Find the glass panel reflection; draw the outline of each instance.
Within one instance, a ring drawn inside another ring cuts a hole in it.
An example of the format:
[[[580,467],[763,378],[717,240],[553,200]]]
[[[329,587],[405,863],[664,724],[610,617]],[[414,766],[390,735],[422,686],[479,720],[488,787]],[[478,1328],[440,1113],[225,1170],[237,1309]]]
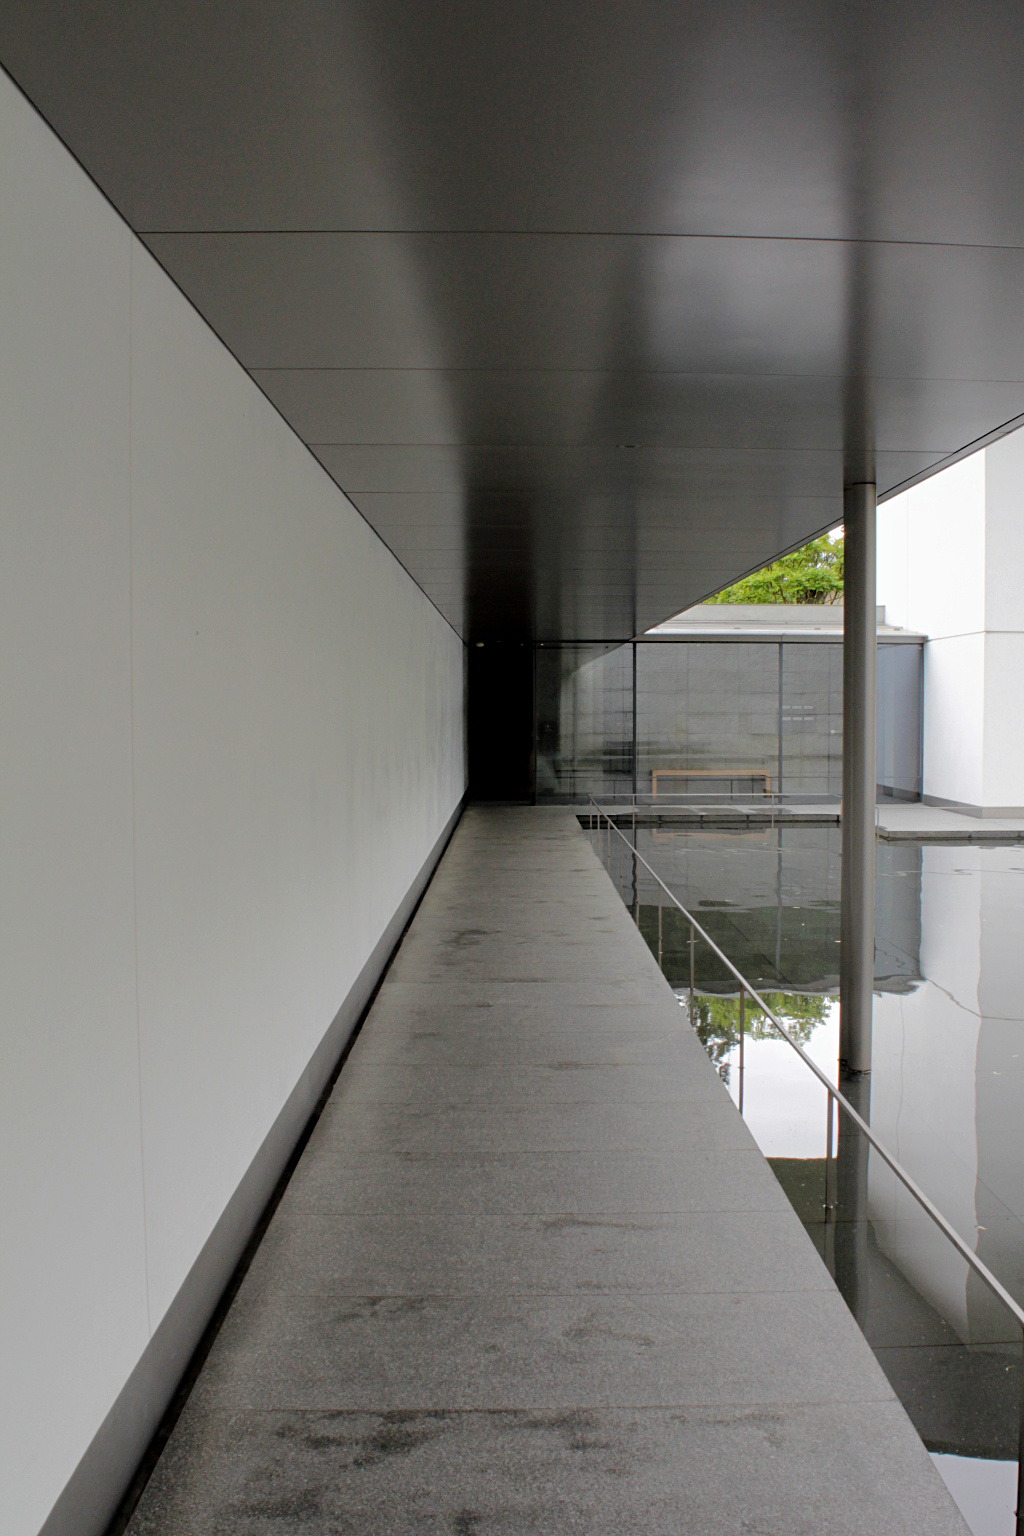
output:
[[[791,795],[840,798],[841,790],[842,758],[842,646],[837,644],[802,645],[791,643],[782,647],[781,723],[783,740],[782,763],[782,792]]]
[[[668,643],[637,645],[637,692],[638,792],[645,795],[744,794],[766,793],[777,786],[779,731],[778,697],[779,649],[776,644]]]
[[[567,645],[538,647],[535,652],[535,778],[537,802],[564,803],[583,801],[591,794],[602,800],[631,796],[633,788],[633,646]]]
[[[834,642],[767,641],[746,638],[735,640],[650,639],[627,645],[538,645],[536,649],[536,793],[539,801],[582,802],[590,792],[599,798],[740,799],[781,793],[791,799],[838,800],[841,790],[842,730],[842,646]],[[882,794],[911,799],[921,796],[921,646],[891,643],[879,645],[878,781]]]

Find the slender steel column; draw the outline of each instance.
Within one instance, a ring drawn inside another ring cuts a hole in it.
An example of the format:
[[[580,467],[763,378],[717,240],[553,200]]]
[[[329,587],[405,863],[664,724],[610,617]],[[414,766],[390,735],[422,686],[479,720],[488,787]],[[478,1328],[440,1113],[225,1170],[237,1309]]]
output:
[[[840,1065],[848,1074],[871,1071],[872,1006],[874,943],[876,755],[876,537],[875,532],[876,492],[874,483],[848,485],[844,492],[845,561],[844,570],[842,857],[840,991],[841,1000]]]

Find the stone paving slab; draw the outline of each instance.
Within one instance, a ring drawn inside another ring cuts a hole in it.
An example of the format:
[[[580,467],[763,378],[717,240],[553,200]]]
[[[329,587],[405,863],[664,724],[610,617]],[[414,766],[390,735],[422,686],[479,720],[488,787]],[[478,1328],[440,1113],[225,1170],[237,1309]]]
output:
[[[878,1365],[570,811],[475,807],[466,814],[350,1056],[131,1524],[131,1536],[598,1536],[904,1536],[964,1536],[966,1527]]]
[[[981,817],[921,803],[894,803],[878,805],[878,836],[885,841],[930,841],[963,843],[1006,842],[1024,841],[1024,818]]]

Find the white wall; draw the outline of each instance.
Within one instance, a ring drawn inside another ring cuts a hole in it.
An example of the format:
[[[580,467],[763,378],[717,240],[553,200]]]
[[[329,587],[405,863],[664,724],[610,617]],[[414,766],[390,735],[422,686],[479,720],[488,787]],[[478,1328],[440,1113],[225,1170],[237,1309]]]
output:
[[[1024,674],[1024,588],[1018,578],[1024,565],[1024,432],[1015,432],[878,507],[878,601],[885,605],[887,621],[928,635],[924,654],[924,797],[987,813],[1008,813],[1024,809],[1024,713],[1019,706],[1019,680]]]
[[[878,508],[878,602],[885,604],[888,621],[927,634],[924,656],[924,796],[935,800],[995,813],[1024,807],[1024,714],[1018,706],[1019,680],[1024,673],[1024,593],[1018,576],[1024,565],[1024,434],[1016,432]]]
[[[885,605],[887,622],[925,633],[923,777],[924,796],[980,805],[984,780],[984,674],[986,490],[985,455],[980,452],[879,507],[877,602]]]
[[[1024,432],[1017,431],[985,449],[986,475],[987,559],[985,585],[986,627],[986,691],[983,804],[1000,807],[1024,805],[1024,712],[1021,708],[1021,680],[1024,676],[1024,518]]]
[[[464,792],[462,644],[4,76],[0,75],[0,970],[3,1069],[0,1073],[0,1313],[4,1325],[0,1445],[4,1536],[36,1536]]]

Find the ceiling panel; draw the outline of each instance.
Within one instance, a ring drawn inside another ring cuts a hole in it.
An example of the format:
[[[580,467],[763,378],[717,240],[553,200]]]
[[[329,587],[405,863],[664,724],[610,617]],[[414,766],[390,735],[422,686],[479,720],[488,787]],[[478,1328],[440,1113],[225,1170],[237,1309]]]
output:
[[[831,242],[608,235],[486,233],[412,234],[367,233],[253,234],[148,235],[146,242],[246,367],[537,369],[637,368],[676,372],[816,374],[841,372],[845,334],[844,305],[849,263],[845,247]]]
[[[1024,415],[1024,6],[1004,0],[973,8],[950,0],[659,1],[483,5],[467,0],[226,0],[214,7],[189,0],[8,0],[0,13],[0,58],[287,420],[449,619],[468,636],[627,637],[841,518],[843,480],[873,471],[884,494]]]
[[[638,8],[613,0],[480,3],[466,0],[225,0],[6,0],[0,16],[0,58],[139,230],[358,229],[504,229],[700,233],[1024,245],[1024,210],[1015,171],[1024,137],[1024,11],[1016,0],[965,6],[961,0],[865,0],[841,6],[830,0],[648,0]]]

